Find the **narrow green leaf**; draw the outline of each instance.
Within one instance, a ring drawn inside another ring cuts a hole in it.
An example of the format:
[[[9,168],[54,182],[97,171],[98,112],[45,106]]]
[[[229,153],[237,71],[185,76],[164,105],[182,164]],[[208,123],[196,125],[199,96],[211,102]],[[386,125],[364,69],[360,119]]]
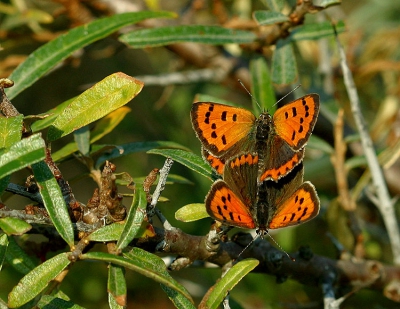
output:
[[[252,83],[252,93],[257,100],[263,110],[260,110],[257,104],[253,101],[253,109],[257,115],[266,110],[268,110],[271,114],[275,109],[274,104],[276,103],[276,99],[270,75],[269,69],[265,60],[262,56],[256,59],[253,59],[250,63],[250,67]]]
[[[74,244],[74,233],[72,223],[60,188],[50,169],[44,161],[32,165],[32,167],[35,178],[39,187],[40,193],[43,199],[44,205],[55,227],[60,235],[67,243],[71,248]]]
[[[220,45],[224,44],[235,43],[241,44],[255,42],[256,36],[253,32],[247,31],[224,28],[219,26],[189,25],[184,25],[182,26],[172,26],[147,29],[133,31],[123,35],[119,39],[133,48],[140,48],[162,46],[182,42],[195,42],[199,43]]]
[[[126,307],[127,306],[122,306],[118,305],[117,301],[115,299],[111,294],[112,293],[108,293],[108,301],[110,309],[125,309]]]
[[[285,22],[289,20],[288,16],[285,15],[279,12],[273,11],[267,11],[261,10],[263,11],[254,11],[253,13],[253,17],[258,24],[261,25],[272,25],[272,24]]]
[[[319,23],[307,24],[300,26],[296,28],[291,32],[290,37],[293,41],[306,40],[317,40],[325,37],[334,35],[334,31],[331,23],[327,21],[325,22]],[[336,26],[337,34],[342,33],[346,31],[345,25],[343,21],[339,21]]]
[[[280,12],[282,11],[286,3],[286,1],[284,0],[262,0],[265,4],[271,11]]]
[[[52,295],[43,295],[37,305],[38,309],[85,309],[85,308],[78,305],[74,304],[74,302],[65,300],[57,297],[55,297]]]
[[[325,8],[331,7],[329,6],[339,5],[343,2],[340,0],[322,0],[320,4],[318,5]]]
[[[122,256],[118,256],[107,253],[99,252],[89,252],[82,255],[81,259],[104,261],[125,267],[139,273],[171,288],[182,294],[186,297],[191,300],[190,295],[185,288],[173,279],[169,274],[164,263],[160,258],[141,249],[137,248],[133,248],[131,252]]]
[[[113,241],[117,241],[121,236],[122,232],[124,228],[124,225],[120,223],[112,223],[114,224],[107,225],[100,228],[91,233],[87,238],[91,241],[106,242]]]
[[[18,116],[6,118],[0,118],[0,149],[5,148],[7,148],[21,140],[23,124],[23,115],[18,115]]]
[[[17,94],[31,85],[48,72],[56,65],[77,50],[105,37],[123,27],[127,25],[136,23],[149,18],[173,18],[177,14],[170,12],[163,12],[141,11],[142,12],[126,13],[120,14],[100,19],[73,29],[44,45],[29,55],[27,59],[15,69],[9,77],[16,84],[12,87],[5,90],[9,99],[13,99]]]
[[[203,299],[201,303],[205,302],[206,306],[203,308],[211,308],[209,309],[217,308],[221,303],[228,293],[231,290],[238,284],[243,277],[254,269],[259,263],[259,261],[254,259],[246,259],[235,264],[213,287],[212,293],[206,294],[207,299]]]
[[[272,61],[272,80],[274,84],[281,85],[287,85],[293,83],[296,79],[298,74],[297,71],[297,66],[292,45],[290,44],[289,40],[279,40],[275,50],[273,54]]]
[[[8,303],[9,307],[13,308],[21,306],[34,298],[41,292],[45,289],[49,282],[62,272],[70,263],[67,253],[61,253],[46,261],[38,266],[22,278],[19,282],[13,289],[10,293],[8,297]]]
[[[209,217],[209,216],[206,210],[204,203],[192,203],[194,204],[189,204],[182,207],[175,212],[175,219],[176,219],[183,222],[190,222],[199,220],[205,218]]]
[[[85,125],[97,120],[127,103],[139,93],[143,87],[143,83],[123,73],[119,72],[111,75],[99,82],[76,98],[56,119],[50,127],[48,133],[48,140],[53,141],[64,136]]]
[[[2,195],[8,186],[9,182],[10,184],[11,175],[9,175],[0,179],[0,196]]]
[[[24,221],[17,218],[9,217],[5,217],[7,218],[0,218],[0,229],[4,231],[7,235],[21,235],[25,233],[30,230],[32,226]]]
[[[63,110],[73,102],[76,98],[77,97],[74,97],[62,103],[48,111],[44,113],[38,115],[36,116],[45,117],[36,121],[32,123],[31,128],[32,132],[37,132],[46,128],[50,126]],[[33,117],[35,116],[31,116],[29,117]]]
[[[320,138],[315,135],[311,135],[309,140],[307,144],[307,148],[310,149],[314,149],[322,151],[327,154],[331,155],[334,151],[333,147],[328,143],[324,140]]]
[[[13,237],[9,237],[8,240],[9,242],[5,259],[13,268],[22,274],[25,275],[35,268],[37,265],[35,261],[22,250]]]
[[[361,156],[354,156],[346,160],[345,164],[346,170],[350,171],[351,170],[360,167],[364,167],[368,166],[368,163],[366,157],[363,155],[359,155]]]
[[[80,152],[83,156],[88,156],[90,148],[90,133],[89,128],[88,126],[84,126],[74,132],[74,139],[77,146]]]
[[[108,293],[112,295],[117,304],[121,306],[126,306],[127,291],[124,268],[116,265],[110,264],[109,267],[108,276],[107,289]]]
[[[193,153],[186,151],[178,149],[154,149],[147,152],[147,153],[152,154],[157,154],[172,158],[174,161],[178,162],[187,167],[195,171],[209,179],[212,180],[212,170],[210,166],[199,156]]]
[[[95,126],[90,134],[90,144],[94,143],[112,131],[125,117],[127,113],[132,110],[128,107],[124,106],[110,113],[96,122]],[[78,151],[78,147],[75,142],[71,142],[52,154],[53,161],[59,161],[77,151]]]
[[[44,141],[38,133],[27,138],[25,138],[13,145],[6,151],[0,153],[0,179],[15,172],[16,171],[26,167],[45,158],[45,145]]]
[[[185,297],[185,296],[170,288],[166,286],[161,284],[161,288],[163,289],[175,306],[176,308],[181,309],[194,309],[196,308],[190,300]]]
[[[6,234],[1,234],[0,237],[0,271],[1,271],[3,263],[5,259],[6,251],[7,253],[7,248],[9,243],[8,238]]]
[[[133,239],[141,226],[143,220],[146,215],[146,207],[147,205],[146,194],[144,191],[142,186],[137,186],[135,192],[134,198],[130,209],[127,217],[125,221],[124,229],[119,240],[118,241],[116,246],[118,250],[124,249]]]
[[[174,148],[188,150],[187,148],[177,143],[168,141],[151,141],[149,142],[135,142],[116,146],[116,148],[108,153],[98,158],[96,162],[96,166],[97,168],[107,160],[111,161],[122,156],[125,156],[132,153],[141,152],[145,152],[152,149],[157,148]]]

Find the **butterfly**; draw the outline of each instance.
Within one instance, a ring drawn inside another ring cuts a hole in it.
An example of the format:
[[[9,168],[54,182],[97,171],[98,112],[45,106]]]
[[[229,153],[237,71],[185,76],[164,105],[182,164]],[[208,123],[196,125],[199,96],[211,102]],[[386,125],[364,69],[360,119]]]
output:
[[[214,182],[205,200],[206,209],[210,217],[227,225],[251,229],[256,228],[258,234],[264,235],[270,229],[275,229],[300,224],[309,221],[319,214],[320,203],[315,188],[309,181],[303,182],[303,162],[299,163],[288,175],[277,182],[271,181],[264,181],[260,185],[257,181],[259,158],[257,154],[242,154],[230,159],[226,162],[222,179]]]
[[[258,176],[259,181],[270,180],[277,181],[288,173],[304,159],[304,148],[313,130],[319,111],[319,94],[309,94],[278,108],[272,117],[268,112],[264,112],[257,118],[248,110],[223,104],[208,102],[194,102],[191,109],[191,119],[194,130],[202,145],[202,152],[203,156],[219,174],[223,173],[225,162],[241,153],[257,153],[259,157],[259,167]]]

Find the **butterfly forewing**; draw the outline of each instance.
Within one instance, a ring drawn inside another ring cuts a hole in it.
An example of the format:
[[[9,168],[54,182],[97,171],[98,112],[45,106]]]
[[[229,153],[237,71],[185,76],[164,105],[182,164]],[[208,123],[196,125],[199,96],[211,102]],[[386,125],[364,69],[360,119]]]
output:
[[[283,203],[277,206],[276,212],[271,219],[268,226],[271,229],[275,229],[299,224],[308,221],[312,219],[318,215],[320,206],[318,197],[314,187],[310,182],[304,182],[294,193],[294,194],[287,199],[282,201]]]
[[[252,113],[244,109],[221,104],[216,104],[208,102],[197,102],[192,104],[191,116],[193,127],[202,143],[205,149],[213,155],[218,157],[236,146],[241,144],[241,140],[245,139],[252,130],[256,118]]]
[[[251,215],[246,205],[242,201],[229,187],[223,180],[217,180],[212,186],[210,191],[207,196],[205,203],[208,214],[214,219],[220,221],[229,225],[244,228],[254,228],[255,225]]]
[[[309,94],[290,103],[285,105],[277,110],[273,116],[273,120],[276,132],[283,139],[296,151],[304,147],[314,127],[319,111],[319,96],[316,94]]]

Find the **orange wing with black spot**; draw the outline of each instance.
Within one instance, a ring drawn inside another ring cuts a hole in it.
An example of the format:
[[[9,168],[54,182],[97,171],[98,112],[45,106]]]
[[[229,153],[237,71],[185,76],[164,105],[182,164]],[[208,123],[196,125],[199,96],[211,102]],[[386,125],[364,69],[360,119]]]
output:
[[[297,151],[305,146],[313,130],[319,111],[319,96],[316,94],[309,94],[283,106],[277,110],[273,116],[273,121],[276,133],[287,142],[290,147]]]

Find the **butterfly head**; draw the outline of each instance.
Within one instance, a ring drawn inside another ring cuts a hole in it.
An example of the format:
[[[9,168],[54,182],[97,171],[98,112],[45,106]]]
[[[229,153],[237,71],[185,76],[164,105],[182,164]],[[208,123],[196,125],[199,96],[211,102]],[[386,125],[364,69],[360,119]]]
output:
[[[256,121],[256,129],[257,127],[256,134],[256,139],[259,140],[266,140],[268,137],[273,126],[272,124],[273,120],[271,116],[268,112],[263,112],[258,118]]]

